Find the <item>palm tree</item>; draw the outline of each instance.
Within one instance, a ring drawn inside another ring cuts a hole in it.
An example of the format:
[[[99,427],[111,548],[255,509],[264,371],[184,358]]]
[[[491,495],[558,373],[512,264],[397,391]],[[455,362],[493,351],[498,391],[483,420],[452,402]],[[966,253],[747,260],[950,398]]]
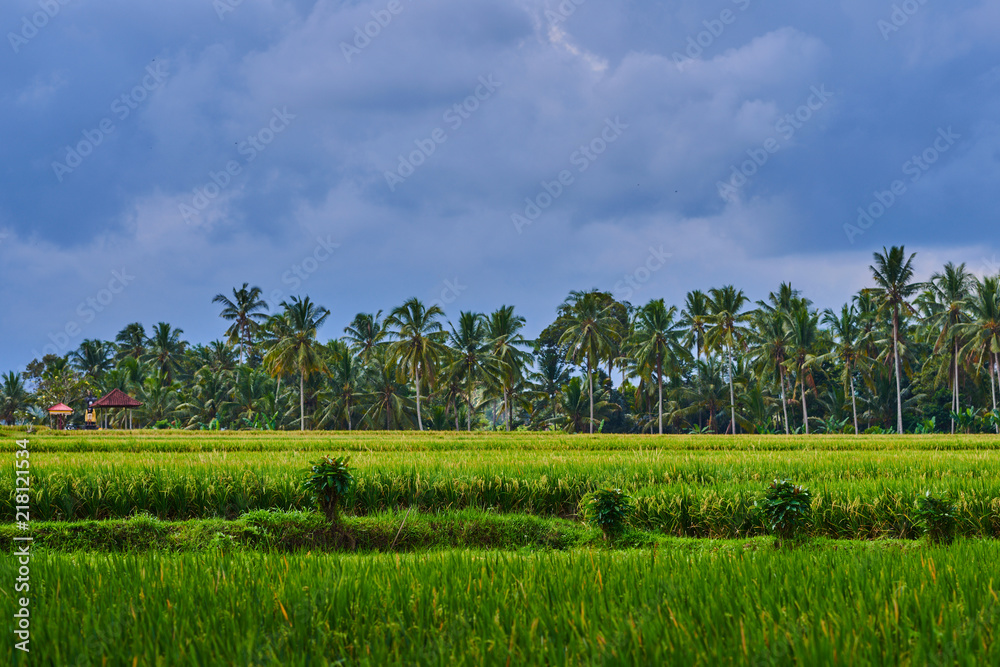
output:
[[[279,305],[284,309],[275,323],[277,327],[277,340],[265,356],[264,362],[270,373],[276,377],[297,370],[299,374],[300,383],[300,430],[305,431],[304,399],[305,389],[304,384],[307,376],[324,368],[320,352],[321,345],[317,340],[317,331],[330,315],[330,311],[313,303],[308,296],[303,299],[292,297],[290,302],[282,301]]]
[[[911,254],[907,259],[903,246],[894,246],[889,250],[883,249],[882,253],[873,253],[874,264],[869,268],[878,287],[868,290],[879,302],[881,310],[891,312],[893,356],[896,382],[897,416],[897,433],[903,433],[903,411],[899,346],[900,313],[904,310],[913,312],[908,300],[923,288],[922,284],[913,282],[913,263],[916,253]]]
[[[0,377],[0,421],[8,425],[15,425],[18,413],[25,410],[31,405],[31,396],[20,374],[11,371]]]
[[[806,396],[807,371],[817,358],[812,354],[818,339],[818,330],[819,314],[815,312],[810,312],[805,306],[787,315],[792,356],[790,360],[796,370],[798,382],[801,388],[801,400],[804,430],[809,435],[809,421]]]
[[[110,345],[101,340],[93,339],[85,339],[77,350],[71,354],[72,364],[87,377],[99,380],[105,373],[113,368],[113,360],[114,352]]]
[[[412,297],[391,312],[385,323],[395,340],[389,346],[391,356],[399,365],[399,372],[408,374],[415,383],[416,393],[416,405],[418,429],[423,430],[421,411],[421,384],[423,376],[432,381],[437,363],[445,352],[443,341],[446,335],[438,318],[444,315],[443,311],[437,304],[427,308],[419,299]],[[426,375],[422,376],[424,370]]]
[[[681,339],[683,332],[683,325],[674,319],[677,311],[675,306],[666,309],[664,299],[656,299],[651,301],[637,311],[634,321],[634,332],[629,347],[638,367],[648,367],[656,372],[658,392],[658,424],[659,434],[663,435],[663,379],[665,362],[672,370],[676,370],[676,359],[684,354]]]
[[[240,289],[233,288],[233,301],[220,292],[213,298],[212,303],[217,303],[223,305],[220,317],[233,323],[226,332],[230,344],[240,346],[240,363],[249,358],[249,351],[253,341],[253,335],[259,327],[261,321],[267,318],[261,311],[268,311],[268,304],[261,298],[262,288],[255,286],[250,288],[245,281]]]
[[[684,307],[681,313],[681,323],[689,329],[687,339],[689,345],[694,345],[696,361],[700,360],[700,356],[705,347],[706,332],[710,319],[710,313],[708,307],[708,296],[699,290],[694,290],[687,293]]]
[[[571,376],[563,355],[555,345],[546,345],[535,351],[535,366],[538,370],[530,374],[536,388],[536,394],[554,414],[558,407],[555,398],[563,386],[569,382]]]
[[[330,389],[321,395],[327,406],[319,418],[320,427],[327,423],[335,425],[346,422],[348,432],[353,429],[353,413],[357,408],[360,391],[362,367],[357,358],[345,343],[338,341],[332,341],[327,345],[332,358],[328,365],[330,380]]]
[[[835,342],[834,349],[817,359],[821,362],[837,358],[843,366],[842,379],[846,389],[850,390],[855,435],[859,434],[859,430],[854,373],[865,365],[866,356],[863,351],[866,344],[855,306],[844,304],[839,314],[829,309],[824,310],[823,321],[829,326]]]
[[[785,386],[785,365],[788,355],[789,337],[786,312],[760,303],[761,308],[751,314],[753,323],[749,336],[751,345],[755,348],[760,375],[776,374],[779,382],[785,434],[790,433]]]
[[[942,365],[941,370],[947,372],[952,389],[952,415],[957,414],[960,410],[959,379],[959,350],[961,346],[961,337],[958,333],[958,327],[969,320],[965,309],[974,277],[967,272],[965,263],[956,266],[949,261],[944,267],[944,272],[933,274],[926,288],[924,303],[929,311],[928,324],[940,332],[935,341],[933,353],[938,354],[947,346],[949,356],[947,366]],[[951,416],[951,434],[955,433],[955,419]]]
[[[174,373],[179,367],[187,343],[181,340],[180,336],[184,331],[176,328],[165,322],[159,322],[154,328],[145,357],[148,361],[154,361],[158,372],[167,383],[173,382]]]
[[[381,319],[382,312],[380,309],[375,315],[368,313],[358,313],[350,324],[344,330],[346,334],[344,339],[354,352],[360,356],[363,361],[367,361],[374,348],[382,343],[387,336],[387,332]]]
[[[552,417],[552,423],[561,424],[566,433],[576,433],[581,431],[584,423],[588,423],[590,427],[590,432],[593,433],[594,413],[603,418],[607,417],[617,406],[607,401],[607,391],[602,387],[598,388],[596,403],[592,396],[589,401],[591,414],[589,420],[585,412],[588,402],[584,396],[581,378],[574,377],[563,387],[559,397],[562,417]]]
[[[471,423],[474,406],[473,401],[473,392],[476,382],[492,370],[492,361],[489,356],[490,347],[487,338],[486,317],[481,313],[464,311],[460,313],[458,329],[451,325],[449,340],[454,350],[455,358],[449,370],[449,375],[458,381],[464,382],[467,408],[467,430],[471,432]]]
[[[589,385],[590,417],[590,434],[594,431],[594,399],[593,380],[594,364],[612,345],[617,335],[619,323],[612,313],[610,306],[602,306],[595,291],[571,296],[573,300],[567,310],[567,327],[559,340],[559,344],[567,346],[566,359],[575,363],[586,362]]]
[[[128,325],[118,332],[115,341],[119,349],[119,360],[127,356],[139,359],[145,355],[148,342],[143,325],[141,323],[135,322]]]
[[[525,318],[515,315],[513,306],[502,306],[492,313],[486,322],[486,337],[488,341],[495,374],[494,378],[501,392],[503,400],[506,429],[509,431],[512,417],[511,392],[513,387],[523,379],[523,372],[530,359],[529,353],[521,349],[530,345],[524,338],[521,332],[526,322]]]
[[[373,428],[384,424],[385,431],[390,429],[394,423],[400,429],[407,421],[407,414],[411,407],[411,401],[405,394],[407,387],[398,380],[403,375],[394,357],[386,347],[374,347],[369,361],[366,367],[366,385],[371,389],[363,397],[370,403],[364,417]]]
[[[742,290],[738,290],[730,284],[721,288],[711,288],[708,300],[708,307],[710,314],[709,327],[706,338],[707,344],[715,349],[725,348],[728,358],[732,432],[736,435],[735,397],[733,373],[734,369],[733,348],[742,344],[747,329],[742,324],[749,316],[740,312],[748,300]]]
[[[975,357],[976,364],[981,368],[985,360],[990,380],[993,410],[997,410],[997,402],[994,373],[1000,383],[1000,370],[996,367],[1000,356],[1000,277],[986,277],[982,280],[975,279],[973,293],[966,302],[970,321],[956,326],[957,334],[964,336],[968,341],[961,351],[964,357]]]

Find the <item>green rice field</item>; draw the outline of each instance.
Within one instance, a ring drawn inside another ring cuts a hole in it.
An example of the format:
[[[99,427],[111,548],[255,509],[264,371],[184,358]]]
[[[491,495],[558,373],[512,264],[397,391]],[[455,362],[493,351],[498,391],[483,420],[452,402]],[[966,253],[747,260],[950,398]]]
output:
[[[37,538],[32,562],[33,652],[28,663],[9,641],[2,652],[16,664],[116,665],[531,664],[999,664],[1000,439],[988,436],[730,437],[570,436],[561,434],[241,433],[31,433],[0,429],[0,447],[13,462],[16,438],[28,437],[32,477],[31,526]],[[327,532],[302,483],[309,463],[323,454],[349,455],[358,484],[344,502],[349,543]],[[793,479],[814,493],[807,541],[776,547],[756,502],[774,478]],[[588,493],[604,487],[620,487],[635,499],[636,509],[622,538],[609,542],[581,516],[581,502]],[[959,537],[953,545],[933,546],[921,539],[914,502],[927,491],[954,496]],[[0,471],[0,534],[15,537],[15,478],[12,464]],[[0,593],[11,608],[16,564],[7,558],[0,567]]]

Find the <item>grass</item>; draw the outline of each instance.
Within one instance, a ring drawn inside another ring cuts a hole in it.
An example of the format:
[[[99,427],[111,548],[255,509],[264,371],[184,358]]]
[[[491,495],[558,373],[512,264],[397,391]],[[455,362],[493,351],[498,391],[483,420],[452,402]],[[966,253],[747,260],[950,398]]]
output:
[[[999,664],[1000,605],[996,568],[1000,547],[996,541],[960,541],[948,549],[920,544],[840,543],[785,550],[746,548],[744,543],[707,543],[630,551],[584,550],[526,553],[457,550],[414,554],[361,555],[229,553],[65,554],[39,553],[32,562],[32,644],[51,665],[234,664],[244,665],[389,664],[453,665],[612,664]],[[0,651],[8,664],[27,664],[7,641]],[[7,558],[0,562],[2,580],[13,581],[16,563]],[[9,605],[9,588],[0,593]]]

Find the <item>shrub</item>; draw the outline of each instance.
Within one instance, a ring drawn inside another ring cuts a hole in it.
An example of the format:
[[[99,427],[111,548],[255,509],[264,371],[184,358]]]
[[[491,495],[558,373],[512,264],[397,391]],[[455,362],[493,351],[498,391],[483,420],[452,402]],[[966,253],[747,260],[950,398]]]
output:
[[[811,495],[808,490],[787,480],[774,480],[769,486],[765,495],[759,504],[763,509],[767,523],[773,535],[780,539],[790,539],[799,536],[802,529],[809,519],[811,511]]]
[[[339,523],[339,506],[344,497],[350,490],[354,483],[354,478],[349,469],[349,458],[333,458],[326,456],[313,464],[311,470],[306,479],[305,486],[313,495],[320,509],[331,523]]]
[[[931,542],[949,544],[954,540],[957,524],[955,516],[955,505],[948,496],[937,498],[928,491],[916,501],[916,516],[918,524],[923,528],[923,533]]]
[[[633,500],[620,489],[601,489],[590,495],[586,501],[587,513],[603,532],[606,539],[618,533],[623,529],[628,517],[632,512],[634,508]]]

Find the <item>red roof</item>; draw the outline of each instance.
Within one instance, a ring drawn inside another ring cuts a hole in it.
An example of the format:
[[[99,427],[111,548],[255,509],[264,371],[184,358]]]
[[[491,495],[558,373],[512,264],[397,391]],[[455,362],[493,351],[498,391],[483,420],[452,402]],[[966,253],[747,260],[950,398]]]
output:
[[[57,404],[48,409],[48,413],[72,413],[73,409],[62,403]]]
[[[92,407],[111,408],[132,408],[141,406],[144,404],[129,396],[120,390],[115,388],[105,396],[94,403]]]

